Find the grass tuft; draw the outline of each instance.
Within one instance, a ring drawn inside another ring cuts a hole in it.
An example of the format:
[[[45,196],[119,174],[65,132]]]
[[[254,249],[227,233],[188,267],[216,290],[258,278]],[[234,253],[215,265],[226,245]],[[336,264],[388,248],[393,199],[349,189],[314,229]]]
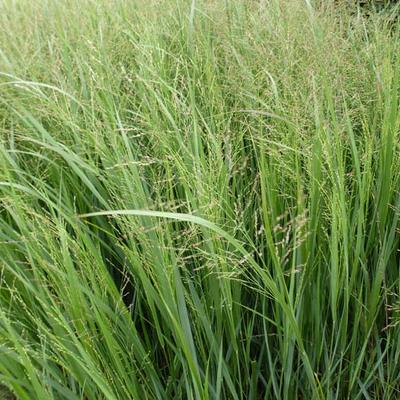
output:
[[[26,400],[259,399],[400,399],[400,283],[399,277],[400,156],[399,148],[400,42],[397,5],[364,7],[336,1],[263,0],[199,1],[112,0],[28,1],[2,0],[0,10],[0,397]]]

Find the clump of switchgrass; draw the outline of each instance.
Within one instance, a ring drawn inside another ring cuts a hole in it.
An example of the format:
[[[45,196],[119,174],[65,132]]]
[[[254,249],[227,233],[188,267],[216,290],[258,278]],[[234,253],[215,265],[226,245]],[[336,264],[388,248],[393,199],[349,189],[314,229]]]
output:
[[[20,399],[206,399],[311,398],[326,399],[396,398],[399,390],[398,345],[398,277],[399,156],[397,143],[399,128],[399,32],[382,12],[374,11],[367,17],[335,2],[230,1],[156,2],[49,2],[3,2],[0,6],[0,334],[0,380]]]

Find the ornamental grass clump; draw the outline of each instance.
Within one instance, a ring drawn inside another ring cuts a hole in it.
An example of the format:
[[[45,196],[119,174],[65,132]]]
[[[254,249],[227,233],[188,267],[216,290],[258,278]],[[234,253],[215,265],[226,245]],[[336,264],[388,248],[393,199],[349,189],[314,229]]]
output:
[[[337,1],[264,0],[198,1],[113,0],[27,1],[0,1],[0,385],[0,396],[24,400],[261,399],[396,399],[400,397],[400,299],[399,262],[400,168],[399,136],[400,30],[392,17],[399,9],[373,10],[367,15]]]

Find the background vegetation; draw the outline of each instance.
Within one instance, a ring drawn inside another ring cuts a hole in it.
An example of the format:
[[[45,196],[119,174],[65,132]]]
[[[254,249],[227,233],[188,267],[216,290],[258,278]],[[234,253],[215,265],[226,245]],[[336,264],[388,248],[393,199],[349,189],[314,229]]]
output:
[[[192,0],[111,0],[25,1],[1,0],[0,13],[0,382],[19,399],[352,399],[395,399],[400,397],[399,185],[400,181],[399,123],[400,33],[393,9],[365,11],[347,2],[299,0]]]

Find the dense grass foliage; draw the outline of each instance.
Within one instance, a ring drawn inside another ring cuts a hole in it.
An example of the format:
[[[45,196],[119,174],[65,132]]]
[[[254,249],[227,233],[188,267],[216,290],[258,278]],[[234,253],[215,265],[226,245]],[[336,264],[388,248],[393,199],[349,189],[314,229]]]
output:
[[[399,136],[400,32],[388,9],[371,11],[368,15],[346,2],[287,0],[183,0],[147,1],[109,0],[30,1],[2,0],[0,4],[0,384],[17,398],[25,400],[68,399],[194,399],[400,399],[400,271],[399,267],[400,163]]]

